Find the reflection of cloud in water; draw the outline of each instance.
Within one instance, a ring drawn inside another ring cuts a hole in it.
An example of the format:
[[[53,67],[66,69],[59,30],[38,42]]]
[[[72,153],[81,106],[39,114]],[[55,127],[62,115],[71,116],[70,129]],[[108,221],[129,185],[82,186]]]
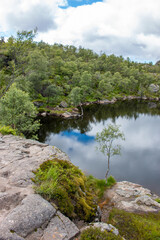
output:
[[[111,168],[110,173],[118,180],[126,180],[135,182],[143,185],[153,190],[160,194],[160,190],[158,184],[160,181],[160,148],[159,139],[160,125],[159,123],[160,117],[154,117],[143,115],[135,120],[133,119],[117,118],[116,123],[122,125],[121,130],[124,132],[126,140],[119,143],[122,145],[122,156],[116,156],[111,159]],[[46,139],[46,143],[57,146],[58,147],[68,154],[72,162],[79,167],[88,174],[92,174],[96,177],[101,178],[105,178],[105,173],[107,169],[107,161],[105,157],[102,153],[96,151],[95,148],[96,144],[94,140],[96,133],[101,131],[112,120],[108,120],[103,123],[90,124],[92,127],[90,131],[82,135],[76,131],[68,133],[67,131],[60,134],[55,134],[51,133],[49,137]]]

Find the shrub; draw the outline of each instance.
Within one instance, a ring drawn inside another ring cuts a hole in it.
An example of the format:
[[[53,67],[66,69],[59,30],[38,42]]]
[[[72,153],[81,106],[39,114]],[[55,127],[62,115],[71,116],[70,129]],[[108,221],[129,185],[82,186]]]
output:
[[[83,231],[80,237],[80,240],[119,240],[123,239],[119,236],[117,236],[112,233],[105,231],[101,231],[101,229],[100,228],[90,227]]]
[[[94,200],[95,196],[91,189],[89,189],[86,176],[75,166],[71,163],[67,161],[58,159],[52,159],[54,160],[49,160],[40,165],[40,167],[34,172],[36,178],[32,179],[36,184],[35,188],[36,192],[40,194],[48,200],[53,202],[59,207],[60,211],[66,215],[71,218],[76,218],[82,219],[86,221],[91,221],[95,217],[96,209],[96,205]]]
[[[12,128],[9,126],[0,126],[0,133],[3,135],[7,135],[12,134],[13,135],[17,135],[17,134],[16,130]]]

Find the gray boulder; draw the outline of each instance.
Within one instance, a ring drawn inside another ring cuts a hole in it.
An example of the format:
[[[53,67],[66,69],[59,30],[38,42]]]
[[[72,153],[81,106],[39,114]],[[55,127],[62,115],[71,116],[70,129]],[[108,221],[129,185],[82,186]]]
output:
[[[13,232],[22,237],[25,237],[32,232],[43,225],[44,224],[49,222],[56,212],[56,210],[52,205],[37,194],[32,194],[23,199],[22,203],[11,211],[3,222],[3,226]]]
[[[59,106],[60,107],[65,108],[69,107],[68,106],[67,102],[63,101],[62,101]]]
[[[118,229],[116,229],[113,225],[101,222],[97,222],[97,223],[90,224],[94,227],[96,227],[101,229],[101,231],[105,231],[105,230],[109,232],[111,232],[117,236],[119,235],[119,233]]]
[[[159,91],[159,85],[151,84],[150,83],[149,90],[151,93],[155,93]]]

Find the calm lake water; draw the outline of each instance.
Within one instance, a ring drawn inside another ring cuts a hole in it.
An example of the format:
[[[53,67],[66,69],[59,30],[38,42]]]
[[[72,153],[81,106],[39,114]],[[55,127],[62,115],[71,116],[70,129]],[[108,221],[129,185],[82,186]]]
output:
[[[54,145],[56,146],[69,155],[72,163],[82,169],[85,173],[93,175],[98,178],[104,178],[107,167],[107,161],[104,155],[96,150],[95,134],[99,132],[110,123],[114,123],[121,125],[121,129],[124,133],[125,137],[125,141],[119,141],[122,147],[121,156],[116,156],[111,159],[110,171],[109,175],[113,175],[116,179],[118,181],[126,180],[138,183],[150,189],[154,192],[160,195],[160,108],[155,108],[155,103],[147,103],[135,101],[129,102],[121,102],[111,105],[93,105],[85,107],[84,112],[84,116],[82,119],[74,120],[66,120],[51,118],[53,117],[42,119],[42,126],[39,133],[39,140],[50,145]]]

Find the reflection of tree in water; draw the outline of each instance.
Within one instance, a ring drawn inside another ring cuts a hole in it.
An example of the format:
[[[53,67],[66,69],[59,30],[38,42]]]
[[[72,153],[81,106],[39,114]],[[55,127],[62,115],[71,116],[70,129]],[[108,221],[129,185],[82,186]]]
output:
[[[136,120],[139,116],[139,114],[158,115],[160,114],[160,109],[159,107],[155,108],[149,108],[148,106],[148,102],[141,101],[135,100],[131,100],[133,101],[118,102],[114,104],[108,104],[104,105],[94,104],[89,106],[85,106],[84,109],[84,114],[83,118],[75,119],[69,119],[71,120],[51,117],[42,118],[41,121],[42,126],[39,132],[39,140],[43,142],[44,142],[46,138],[47,137],[52,133],[58,134],[63,131],[79,130],[81,134],[82,133],[85,133],[91,130],[91,123],[95,123],[105,121],[108,119],[111,119],[113,123],[119,117],[124,117],[128,119],[134,118]]]

